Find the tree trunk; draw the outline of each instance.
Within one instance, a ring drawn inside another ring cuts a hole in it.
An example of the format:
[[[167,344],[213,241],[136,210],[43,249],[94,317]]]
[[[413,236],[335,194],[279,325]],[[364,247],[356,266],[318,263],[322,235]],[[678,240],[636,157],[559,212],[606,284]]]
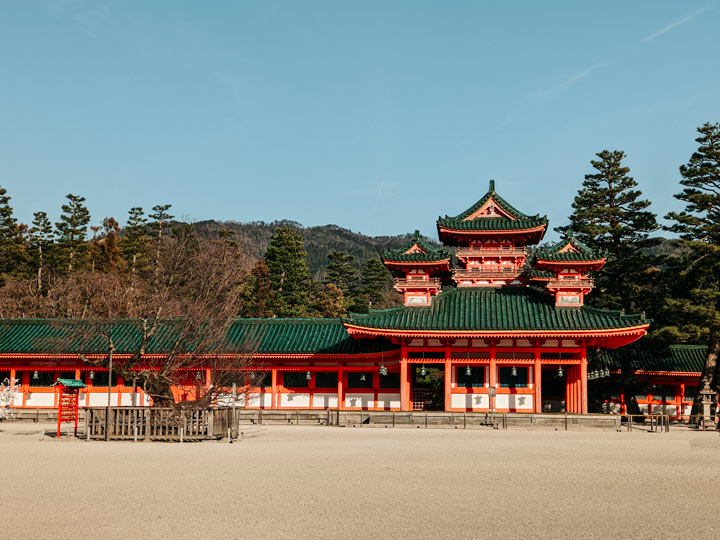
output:
[[[701,377],[698,383],[697,392],[693,404],[691,412],[691,416],[698,415],[702,413],[702,404],[700,392],[708,381],[710,388],[717,391],[718,387],[718,355],[720,348],[720,325],[717,324],[711,327],[709,340],[705,363]],[[715,409],[715,403],[712,408]]]

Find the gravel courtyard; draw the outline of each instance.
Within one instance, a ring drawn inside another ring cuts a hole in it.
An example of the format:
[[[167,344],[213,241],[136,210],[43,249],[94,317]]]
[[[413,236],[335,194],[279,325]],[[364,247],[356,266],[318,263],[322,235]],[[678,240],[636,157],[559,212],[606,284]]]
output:
[[[720,506],[720,437],[716,434],[679,430],[666,434],[588,431],[584,432],[353,428],[271,426],[261,434],[234,444],[211,442],[184,444],[80,441],[42,436],[40,423],[4,423],[0,425],[0,462],[4,487],[0,494],[7,538],[123,538],[363,538],[504,538],[709,539],[718,537],[717,513]]]

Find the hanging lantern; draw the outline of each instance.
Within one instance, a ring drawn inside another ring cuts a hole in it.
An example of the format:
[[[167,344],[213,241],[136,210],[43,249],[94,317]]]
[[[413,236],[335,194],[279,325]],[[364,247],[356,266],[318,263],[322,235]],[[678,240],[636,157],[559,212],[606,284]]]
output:
[[[92,369],[89,373],[89,379],[92,380],[95,378],[95,374],[93,370]]]
[[[511,376],[514,377],[518,376],[517,375],[517,370],[515,366],[512,366],[511,372]]]
[[[593,379],[599,379],[600,377],[601,376],[599,371],[598,370],[594,370],[592,373]]]
[[[39,378],[39,374],[37,370],[35,370],[33,374],[33,380],[38,380]]]
[[[382,376],[386,376],[388,372],[386,367],[382,363],[379,369],[379,374]]]
[[[199,371],[197,371],[196,374],[196,379],[197,381],[201,381],[202,379],[202,373]]]
[[[361,382],[365,382],[366,380],[366,376],[364,372],[361,372],[360,380]]]
[[[465,372],[466,377],[471,377],[472,375],[472,371],[470,366],[468,365]]]
[[[610,373],[608,368],[606,367],[604,371],[604,376],[605,378],[609,378],[610,377]]]
[[[307,381],[310,381],[312,377],[310,370],[308,370],[305,377]]]
[[[422,377],[426,376],[426,369],[424,364],[423,364],[420,371],[420,376],[422,376]]]
[[[564,372],[562,368],[562,366],[558,366],[557,373],[557,377],[562,377],[564,376]]]

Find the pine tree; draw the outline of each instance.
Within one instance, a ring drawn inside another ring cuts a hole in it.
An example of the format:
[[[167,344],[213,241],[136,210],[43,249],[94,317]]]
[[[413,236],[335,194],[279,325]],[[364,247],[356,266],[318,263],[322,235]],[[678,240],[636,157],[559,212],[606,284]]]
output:
[[[36,270],[36,282],[38,291],[43,291],[43,276],[45,272],[45,268],[48,249],[52,245],[53,239],[53,230],[52,225],[46,213],[42,211],[34,212],[34,217],[31,228],[29,229],[30,241],[30,246],[34,254]]]
[[[11,197],[7,195],[6,189],[0,187],[0,280],[6,276],[24,276],[27,272],[27,262],[26,253],[24,247],[24,240],[10,204]]]
[[[136,274],[138,267],[143,261],[143,257],[146,252],[149,239],[148,233],[147,220],[141,207],[134,207],[129,210],[128,219],[121,242],[121,246],[126,261],[132,275]]]
[[[154,272],[156,279],[159,277],[160,267],[160,260],[161,248],[163,237],[167,232],[169,221],[175,217],[167,212],[173,205],[167,204],[165,205],[157,205],[153,207],[153,213],[149,215],[150,219],[152,220],[149,224],[150,229],[153,233],[155,244],[155,251]]]
[[[269,271],[263,259],[257,261],[243,286],[238,313],[239,317],[260,318],[264,318],[273,317],[274,315],[270,307],[271,286],[269,276]]]
[[[363,268],[361,276],[362,285],[351,308],[354,312],[366,312],[370,309],[376,309],[385,307],[390,280],[390,273],[379,259],[372,258],[367,260]]]
[[[268,269],[268,275],[271,287],[271,308],[277,317],[297,317],[304,316],[307,312],[312,281],[306,259],[307,253],[304,247],[302,235],[289,227],[277,227],[272,236],[264,258]]]
[[[680,234],[683,245],[690,254],[684,262],[685,269],[678,280],[683,282],[686,294],[672,300],[672,305],[683,317],[703,326],[708,344],[705,365],[697,389],[702,389],[707,382],[714,391],[720,388],[720,366],[717,361],[720,350],[720,123],[706,123],[698,129],[700,136],[695,140],[700,145],[686,164],[680,167],[682,191],[674,196],[685,203],[685,209],[680,212],[671,212],[665,217],[676,222],[668,229]],[[692,415],[700,412],[699,392],[693,407]]]
[[[604,150],[597,155],[601,159],[590,161],[596,172],[587,175],[572,205],[573,212],[569,219],[570,226],[556,229],[566,232],[569,228],[578,239],[592,249],[608,253],[608,261],[597,280],[597,289],[588,299],[590,303],[598,307],[636,311],[646,308],[651,300],[648,290],[656,270],[654,259],[642,252],[660,241],[648,235],[659,228],[655,214],[646,209],[652,204],[649,200],[643,199],[641,191],[635,189],[639,184],[629,175],[630,169],[622,164],[625,152]]]
[[[82,268],[84,254],[86,249],[87,227],[90,221],[90,214],[84,203],[86,198],[70,194],[66,196],[68,202],[61,207],[63,213],[60,217],[60,221],[56,223],[58,242],[62,258],[68,273],[72,273],[74,270]]]
[[[112,217],[103,219],[102,236],[101,267],[104,272],[109,272],[117,270],[121,260],[121,250],[119,245],[118,234],[120,228],[118,222]]]
[[[331,262],[326,267],[326,282],[335,286],[342,292],[342,306],[344,311],[354,304],[357,291],[358,272],[352,264],[355,258],[353,255],[339,251],[333,251],[328,254],[328,258]]]

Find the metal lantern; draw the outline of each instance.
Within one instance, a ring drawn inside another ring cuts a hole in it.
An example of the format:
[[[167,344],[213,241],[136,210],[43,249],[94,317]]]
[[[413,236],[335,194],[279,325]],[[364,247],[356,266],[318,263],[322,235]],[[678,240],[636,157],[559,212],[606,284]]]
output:
[[[518,376],[517,375],[517,370],[515,366],[512,366],[511,372],[511,376],[514,377]]]
[[[564,376],[564,372],[562,366],[558,366],[557,373],[557,377],[562,377]]]
[[[202,380],[202,375],[200,371],[197,371],[196,376],[196,380],[198,380],[198,381]]]
[[[606,367],[604,371],[604,376],[605,378],[609,378],[610,376],[610,372],[608,368]]]
[[[95,374],[93,370],[92,369],[89,373],[89,379],[92,380],[95,378]]]
[[[361,372],[360,381],[362,382],[366,381],[366,376],[364,372]]]
[[[33,380],[38,380],[39,378],[39,374],[37,370],[35,370],[33,374]]]
[[[388,372],[386,367],[382,364],[379,369],[379,374],[382,376],[386,376]]]
[[[465,372],[466,377],[470,377],[472,375],[472,371],[470,366],[468,365]]]
[[[424,377],[426,374],[426,369],[424,364],[423,364],[420,371],[420,376]]]
[[[310,370],[308,370],[305,377],[307,381],[310,381],[312,377]]]

